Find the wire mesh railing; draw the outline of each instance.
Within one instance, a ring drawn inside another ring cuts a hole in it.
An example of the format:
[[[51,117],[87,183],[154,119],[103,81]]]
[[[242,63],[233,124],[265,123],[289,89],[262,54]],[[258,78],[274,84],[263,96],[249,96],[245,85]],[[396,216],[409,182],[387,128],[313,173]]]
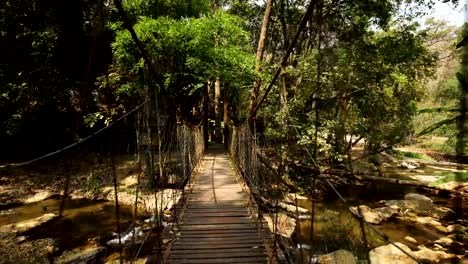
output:
[[[176,123],[171,117],[162,115],[153,100],[147,100],[108,125],[87,137],[61,149],[26,162],[1,166],[2,174],[22,184],[12,185],[11,197],[4,199],[6,203],[17,204],[32,202],[20,200],[22,196],[36,197],[37,202],[25,209],[24,218],[10,218],[15,221],[41,217],[45,214],[54,215],[54,220],[39,226],[39,232],[25,233],[32,238],[45,238],[52,237],[55,241],[48,258],[59,261],[68,256],[67,252],[80,248],[95,247],[100,257],[115,258],[121,262],[132,262],[140,256],[156,255],[161,258],[164,244],[159,233],[170,221],[176,222],[178,213],[174,212],[176,203],[183,194],[185,185],[189,183],[192,172],[199,162],[205,148],[201,126],[193,127]],[[9,217],[0,219],[3,223],[10,224]],[[14,210],[22,213],[22,205]],[[30,208],[42,208],[38,210]]]

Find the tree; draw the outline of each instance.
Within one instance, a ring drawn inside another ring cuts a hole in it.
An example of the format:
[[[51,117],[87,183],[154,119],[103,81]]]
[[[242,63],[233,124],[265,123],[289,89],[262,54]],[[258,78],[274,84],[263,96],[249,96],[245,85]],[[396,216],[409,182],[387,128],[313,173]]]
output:
[[[241,78],[250,79],[249,75],[252,71],[250,62],[251,57],[245,50],[248,40],[246,32],[241,29],[242,21],[236,17],[219,11],[208,17],[178,20],[167,18],[141,18],[134,27],[136,33],[144,46],[148,47],[149,55],[158,67],[159,74],[149,81],[156,87],[156,91],[166,90],[173,101],[173,109],[178,106],[185,121],[196,123],[200,120],[191,120],[193,108],[200,107],[203,89],[208,80],[213,80],[219,75],[226,83],[233,82]],[[124,93],[130,95],[137,93],[142,90],[142,61],[136,52],[135,44],[127,30],[120,29],[120,25],[115,24],[113,28],[117,30],[116,41],[113,45],[115,53],[114,71],[110,80],[117,95]],[[220,37],[217,45],[215,41],[216,36]]]
[[[261,28],[256,55],[256,63],[255,68],[258,73],[262,72],[261,71],[261,65],[263,57],[265,47],[265,43],[267,38],[268,25],[269,23],[273,0],[267,0],[265,7],[265,11],[263,17]],[[255,124],[256,116],[255,109],[257,105],[257,99],[259,91],[261,84],[261,79],[257,78],[254,82],[252,89],[250,101],[249,111],[251,120],[251,129],[255,132]]]

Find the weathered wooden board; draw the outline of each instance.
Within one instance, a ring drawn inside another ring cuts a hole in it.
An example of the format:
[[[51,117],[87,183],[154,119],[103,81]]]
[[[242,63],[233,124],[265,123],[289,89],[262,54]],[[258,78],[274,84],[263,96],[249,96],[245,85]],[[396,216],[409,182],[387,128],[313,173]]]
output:
[[[267,263],[266,244],[271,244],[271,238],[262,239],[255,223],[248,210],[249,198],[243,191],[232,172],[229,160],[225,154],[220,150],[208,153],[205,159],[204,169],[200,174],[197,182],[190,196],[180,227],[180,235],[171,246],[168,252],[168,263],[174,263]]]

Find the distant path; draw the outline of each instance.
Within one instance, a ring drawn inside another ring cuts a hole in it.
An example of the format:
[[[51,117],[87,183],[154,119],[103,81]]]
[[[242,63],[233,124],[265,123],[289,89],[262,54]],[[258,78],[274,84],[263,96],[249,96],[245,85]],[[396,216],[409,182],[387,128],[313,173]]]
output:
[[[181,224],[181,235],[172,245],[168,261],[170,263],[267,263],[268,261],[265,248],[256,226],[249,213],[247,206],[249,198],[242,190],[233,173],[228,156],[224,152],[222,145],[215,145],[209,149],[204,158],[204,166],[188,202]]]

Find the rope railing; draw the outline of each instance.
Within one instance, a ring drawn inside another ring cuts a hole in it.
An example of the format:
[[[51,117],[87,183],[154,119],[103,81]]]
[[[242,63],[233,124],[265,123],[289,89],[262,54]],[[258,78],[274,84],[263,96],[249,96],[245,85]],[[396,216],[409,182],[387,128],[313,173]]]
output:
[[[146,101],[137,106],[117,119],[106,126],[91,134],[86,137],[79,140],[69,145],[57,150],[27,161],[19,163],[3,165],[0,168],[11,167],[19,167],[31,164],[49,157],[51,157],[70,149],[75,147],[93,138],[107,130],[112,127],[116,124],[122,121],[127,117],[137,111],[149,102],[147,99]]]
[[[120,262],[135,262],[140,255],[156,255],[162,260],[163,243],[161,235],[158,235],[164,225],[163,221],[172,222],[172,226],[178,223],[177,203],[184,193],[186,184],[190,184],[194,169],[198,166],[205,149],[202,131],[202,127],[179,124],[161,113],[157,103],[158,98],[147,95],[146,100],[99,130],[65,147],[24,162],[0,166],[12,174],[22,170],[27,165],[38,164],[34,167],[28,167],[26,171],[45,168],[58,176],[47,177],[43,182],[58,190],[61,195],[58,211],[61,221],[65,218],[70,217],[68,204],[73,198],[70,194],[74,191],[82,191],[85,197],[91,196],[113,200],[114,215],[110,217],[113,221],[116,243],[106,245],[115,248]],[[138,224],[149,213],[155,221],[150,221],[147,230],[144,224]],[[135,183],[127,186],[122,180],[128,176],[135,177]],[[170,219],[163,219],[165,210],[172,210]],[[113,239],[109,238],[111,231],[102,234],[109,244]],[[112,187],[111,193],[104,192],[102,187]],[[130,201],[125,192],[133,195]],[[100,217],[98,212],[89,217]],[[46,158],[55,158],[51,161],[44,162]],[[60,243],[56,246],[62,248]],[[152,252],[147,251],[152,247]]]

